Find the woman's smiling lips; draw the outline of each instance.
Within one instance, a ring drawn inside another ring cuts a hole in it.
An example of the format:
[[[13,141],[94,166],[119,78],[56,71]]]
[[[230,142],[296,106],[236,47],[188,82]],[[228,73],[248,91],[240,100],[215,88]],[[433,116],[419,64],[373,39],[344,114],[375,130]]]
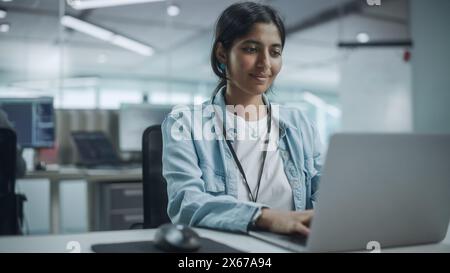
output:
[[[255,79],[259,82],[264,82],[268,80],[269,76],[262,74],[250,74],[251,77]]]

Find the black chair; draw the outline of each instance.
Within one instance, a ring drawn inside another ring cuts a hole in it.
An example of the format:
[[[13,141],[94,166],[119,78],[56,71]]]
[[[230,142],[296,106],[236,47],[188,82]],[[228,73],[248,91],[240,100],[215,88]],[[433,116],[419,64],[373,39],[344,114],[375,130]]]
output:
[[[15,132],[13,130],[6,128],[0,128],[0,235],[17,235],[21,234],[21,230],[23,217],[23,203],[26,199],[24,195],[19,194],[15,194],[15,184],[16,162],[16,146],[17,140]]]
[[[142,140],[143,182],[144,223],[142,228],[156,228],[162,224],[171,222],[167,214],[167,203],[168,203],[166,182],[162,174],[162,140],[161,125],[155,125],[149,127],[144,131]]]

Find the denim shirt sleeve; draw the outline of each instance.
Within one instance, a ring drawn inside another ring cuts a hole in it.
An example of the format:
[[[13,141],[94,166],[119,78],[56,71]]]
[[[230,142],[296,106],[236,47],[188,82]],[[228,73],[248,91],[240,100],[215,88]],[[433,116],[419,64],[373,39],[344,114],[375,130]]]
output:
[[[313,207],[314,208],[318,198],[318,193],[319,183],[323,161],[323,153],[321,140],[316,127],[314,124],[311,124],[312,129],[313,151],[313,161],[315,173],[311,174],[311,199]]]
[[[203,180],[202,171],[199,165],[195,146],[197,141],[193,140],[190,126],[184,126],[184,132],[183,137],[175,137],[173,132],[178,129],[183,125],[188,125],[187,115],[181,118],[177,118],[177,114],[171,113],[164,121],[162,125],[163,145],[163,175],[167,182],[168,205],[167,212],[172,222],[186,224],[192,226],[204,227],[232,231],[243,232],[247,232],[252,220],[254,214],[259,210],[261,205],[249,202],[243,202],[239,201],[234,197],[226,194],[218,195],[212,195],[205,191],[207,181]]]

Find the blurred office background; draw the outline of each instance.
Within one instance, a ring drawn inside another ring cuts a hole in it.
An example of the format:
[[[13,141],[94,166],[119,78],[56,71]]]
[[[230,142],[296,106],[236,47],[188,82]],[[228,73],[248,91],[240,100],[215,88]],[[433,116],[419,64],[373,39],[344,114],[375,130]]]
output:
[[[54,108],[54,137],[52,145],[29,144],[25,151],[28,162],[41,161],[50,167],[75,164],[79,159],[71,139],[72,131],[103,131],[123,160],[139,164],[142,131],[147,126],[158,122],[158,117],[176,104],[199,104],[209,98],[217,82],[210,65],[209,56],[213,39],[213,26],[221,11],[236,1],[224,0],[125,1],[0,0],[0,96],[3,101],[20,101],[38,97],[49,100]],[[275,6],[286,20],[287,40],[283,56],[283,67],[270,96],[275,102],[301,108],[318,127],[326,149],[330,136],[337,131],[360,132],[450,132],[450,76],[450,37],[447,29],[450,25],[450,0],[268,0],[260,1]],[[70,179],[59,186],[61,216],[59,232],[66,233],[126,228],[129,223],[142,221],[139,181],[118,181],[97,183],[94,202],[88,202],[88,183],[84,180]],[[17,190],[26,194],[28,199],[25,205],[26,234],[44,234],[50,232],[50,184],[49,179],[26,177],[17,181]],[[88,223],[88,211],[95,211],[94,217],[111,219],[93,219],[97,224],[92,228]],[[103,6],[103,2],[131,2],[125,5]],[[35,169],[34,164],[28,164],[29,173]],[[125,203],[122,207],[114,208],[120,201]]]

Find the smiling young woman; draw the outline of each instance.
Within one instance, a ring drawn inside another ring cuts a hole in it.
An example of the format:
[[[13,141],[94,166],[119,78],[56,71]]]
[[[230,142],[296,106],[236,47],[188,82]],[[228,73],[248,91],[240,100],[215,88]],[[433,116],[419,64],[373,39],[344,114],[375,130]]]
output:
[[[224,47],[221,42],[217,44],[216,55],[220,62],[226,66],[229,80],[227,81],[226,96],[227,101],[231,104],[250,104],[263,105],[262,96],[270,87],[281,69],[282,63],[282,43],[278,29],[274,23],[255,23],[247,35],[234,41],[233,47],[227,51]]]
[[[252,2],[241,2],[232,5],[222,12],[216,24],[214,43],[211,52],[211,63],[213,71],[219,78],[219,83],[211,99],[201,105],[203,110],[212,107],[221,111],[198,115],[194,114],[193,108],[183,115],[175,110],[167,117],[162,126],[163,134],[163,174],[167,182],[168,200],[168,214],[173,222],[195,226],[245,232],[252,228],[259,228],[281,233],[297,233],[308,234],[315,203],[322,158],[319,137],[316,129],[299,110],[271,104],[265,94],[271,88],[282,67],[282,55],[285,42],[285,29],[282,19],[272,7]],[[216,138],[211,140],[181,139],[173,136],[174,128],[181,124],[191,136],[195,134],[190,117],[200,124],[211,123]],[[253,138],[242,137],[237,129],[251,130]],[[250,107],[260,111],[249,111]],[[268,150],[269,145],[276,148]]]

